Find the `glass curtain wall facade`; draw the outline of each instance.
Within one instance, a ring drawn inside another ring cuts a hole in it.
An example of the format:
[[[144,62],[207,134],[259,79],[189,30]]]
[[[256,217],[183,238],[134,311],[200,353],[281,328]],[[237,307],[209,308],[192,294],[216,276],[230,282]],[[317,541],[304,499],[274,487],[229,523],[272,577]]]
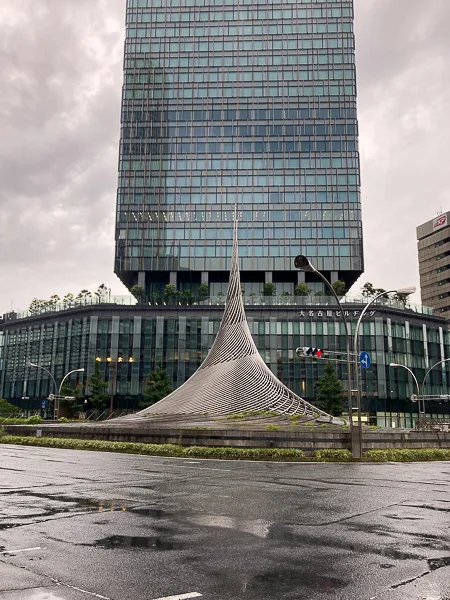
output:
[[[0,332],[0,396],[26,408],[38,408],[51,391],[51,382],[45,371],[28,367],[28,360],[52,371],[58,385],[64,375],[71,370],[84,367],[86,373],[73,375],[71,383],[88,395],[87,381],[98,358],[102,374],[111,386],[110,358],[116,367],[114,381],[115,408],[137,409],[143,383],[161,363],[171,377],[174,390],[194,373],[208,353],[219,327],[223,308],[218,306],[186,307],[130,307],[113,305],[100,308],[90,307],[7,323]],[[411,394],[416,393],[414,382],[406,369],[388,367],[391,362],[408,365],[421,383],[428,368],[450,356],[450,339],[445,320],[408,311],[391,310],[377,306],[362,324],[359,346],[371,354],[373,366],[361,372],[363,411],[372,422],[381,425],[412,426],[418,407],[410,401]],[[250,329],[260,352],[267,365],[287,386],[309,401],[313,403],[315,382],[323,373],[325,361],[299,360],[294,351],[299,346],[312,346],[345,352],[344,328],[335,306],[311,306],[303,307],[253,306],[246,309]],[[449,381],[445,368],[441,366],[432,371],[427,381],[425,394],[447,394]],[[450,403],[427,402],[427,413],[434,416],[450,414]],[[354,328],[362,305],[348,306],[348,317]],[[345,365],[337,364],[338,375],[345,383]]]
[[[353,0],[127,0],[126,31],[116,227],[115,271],[127,286],[143,286],[149,299],[169,282],[181,289],[207,282],[213,295],[226,291],[235,205],[238,209],[242,280],[248,292],[259,293],[263,283],[280,282],[279,291],[290,291],[303,275],[292,270],[292,258],[302,252],[333,281],[341,278],[350,286],[363,271],[363,262],[353,19]]]

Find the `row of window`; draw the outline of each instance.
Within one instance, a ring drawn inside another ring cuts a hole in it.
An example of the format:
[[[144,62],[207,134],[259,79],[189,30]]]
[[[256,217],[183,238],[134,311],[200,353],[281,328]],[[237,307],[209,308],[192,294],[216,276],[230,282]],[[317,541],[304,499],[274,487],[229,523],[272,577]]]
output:
[[[298,221],[316,221],[322,225],[328,221],[359,221],[362,211],[344,208],[341,204],[339,208],[323,210],[309,210],[274,208],[266,209],[255,203],[253,209],[249,208],[237,211],[237,218],[239,222],[283,222],[287,228]],[[143,222],[152,221],[156,222],[183,223],[205,222],[228,223],[235,221],[236,212],[228,206],[223,210],[211,210],[183,211],[177,210],[173,207],[167,206],[165,211],[155,210],[149,206],[147,212],[118,212],[118,220],[122,222],[131,222],[136,221]]]
[[[278,55],[275,57],[277,66],[288,65],[296,66],[303,65],[344,65],[349,64],[354,65],[354,54],[350,53],[344,53],[330,49],[324,52],[316,49],[314,50],[290,52],[281,57]],[[150,69],[151,71],[160,70],[160,68],[153,57],[131,57],[126,54],[125,61],[125,69]],[[273,63],[267,61],[270,57],[263,56],[260,63],[256,61],[249,62],[247,57],[239,57],[245,59],[244,61],[238,60],[233,63],[237,66],[251,64],[257,66],[260,64],[265,65]],[[192,57],[196,65],[201,67],[206,70],[210,67],[215,67],[205,57]],[[163,52],[165,44],[172,43],[168,40],[162,40],[158,42],[160,48],[159,52]],[[181,42],[176,42],[180,44],[180,49],[186,48],[186,44],[191,44],[191,42]]]
[[[127,27],[126,36],[130,41],[137,41],[141,38],[154,38],[154,23],[171,23],[191,21],[197,23],[202,21],[204,25],[197,27],[194,23],[187,27],[178,26],[181,36],[187,35],[184,30],[195,28],[206,32],[210,36],[235,36],[272,35],[276,36],[285,35],[316,35],[346,33],[351,33],[353,30],[351,21],[328,21],[321,23],[314,22],[306,23],[279,23],[280,17],[273,14],[267,18],[258,14],[267,11],[247,11],[245,19],[238,17],[231,11],[219,11],[209,12],[203,11],[198,13],[186,13],[174,12],[170,13],[160,12],[153,16],[153,26]],[[211,24],[209,25],[205,22],[222,21],[228,21],[234,22],[227,26],[218,27]],[[250,18],[251,23],[247,25],[237,22]],[[291,17],[283,17],[292,20],[292,9],[284,9],[291,13]],[[275,23],[270,23],[270,20],[275,20]],[[261,19],[261,25],[257,21]],[[272,11],[277,13],[282,11]]]
[[[326,19],[329,23],[332,19],[353,18],[351,7],[317,8],[284,8],[282,4],[277,5],[277,1],[264,3],[274,5],[271,9],[239,8],[229,11],[222,12],[217,8],[212,8],[214,4],[224,5],[229,4],[236,5],[231,1],[218,0],[218,2],[210,2],[212,10],[188,11],[175,11],[165,10],[175,6],[170,1],[163,4],[164,11],[155,10],[142,12],[127,12],[126,24],[137,23],[192,21],[206,21],[212,18],[217,21],[215,14],[228,15],[221,17],[225,20],[242,20],[265,19],[265,15],[269,12],[274,19],[299,19],[311,21],[318,19]],[[150,8],[159,8],[158,0],[155,0]],[[230,12],[233,17],[229,17]],[[210,14],[215,15],[210,18]]]
[[[293,227],[284,229],[273,227],[260,228],[254,227],[250,230],[242,228],[242,239],[246,241],[253,239],[276,239],[276,240],[287,239],[358,239],[360,235],[360,231],[357,227],[353,228],[336,227],[321,227],[317,228],[299,227]],[[207,240],[217,240],[219,244],[224,240],[232,240],[232,232],[231,228],[209,228],[196,229],[192,228],[186,228],[170,229],[166,228],[150,229],[147,236],[143,239],[184,240],[196,239]],[[141,231],[138,229],[119,230],[119,239],[124,240],[142,240]],[[275,254],[275,256],[280,256],[280,254]]]
[[[325,123],[305,123],[297,125],[289,122],[282,124],[247,124],[237,125],[231,124],[223,125],[180,123],[181,124],[139,123],[130,124],[126,123],[122,124],[121,134],[123,138],[168,137],[193,137],[197,138],[208,137],[212,138],[229,137],[256,137],[261,138],[273,137],[277,138],[282,137],[292,138],[298,137],[307,138],[303,141],[309,141],[314,137],[321,138],[325,137],[333,141],[340,141],[342,136],[353,136],[357,134],[357,128],[355,122],[344,122],[331,124]]]
[[[133,8],[174,7],[194,7],[214,5],[235,5],[235,0],[127,0],[127,12],[131,13]],[[315,10],[312,5],[319,4],[323,4],[325,9],[332,2],[350,10],[352,5],[352,0],[284,0],[288,3],[301,4],[310,5],[309,10]],[[249,5],[266,4],[278,4],[281,0],[242,0],[242,4]],[[140,14],[146,14],[147,11]]]
[[[354,69],[335,69],[331,70],[325,69],[321,69],[314,71],[292,69],[262,70],[238,70],[227,69],[226,71],[207,71],[205,70],[194,72],[141,73],[125,74],[125,83],[128,89],[131,85],[143,84],[141,85],[171,83],[242,82],[269,81],[281,81],[283,82],[291,80],[307,81],[322,80],[349,80],[350,82],[354,79],[355,75]]]
[[[175,187],[197,187],[201,186],[218,187],[234,187],[242,185],[247,187],[255,183],[255,186],[299,186],[303,188],[331,188],[334,193],[342,192],[347,193],[348,189],[353,190],[353,186],[358,186],[359,179],[356,173],[336,174],[308,174],[302,174],[294,175],[292,170],[279,173],[268,173],[262,170],[256,175],[248,174],[249,168],[243,173],[221,169],[218,174],[213,166],[211,172],[193,171],[187,172],[181,170],[176,178],[172,170],[169,174],[160,174],[159,186]],[[120,164],[120,170],[132,171],[136,170],[159,171],[150,161],[128,161],[122,160]],[[257,171],[257,167],[253,165],[251,169]]]
[[[189,158],[176,156],[169,159],[160,157],[156,160],[151,161],[152,170],[184,171],[214,169],[248,170],[249,167],[260,170],[280,170],[284,172],[285,169],[312,170],[321,174],[320,170],[339,169],[359,169],[359,158],[350,156],[344,157],[325,157],[300,155],[279,158],[269,156],[259,157],[242,154],[238,157],[232,158],[220,155],[209,157],[195,157]],[[148,142],[135,142],[131,144],[122,142],[122,156],[137,154],[141,158],[153,149]]]
[[[210,108],[195,106],[182,106],[177,110],[157,111],[154,107],[138,108],[131,102],[126,102],[122,114],[123,121],[152,122],[181,122],[200,121],[229,122],[242,121],[246,124],[252,121],[275,123],[280,122],[301,120],[305,125],[324,124],[331,120],[335,122],[345,120],[351,120],[356,124],[357,116],[355,106],[345,98],[331,101],[328,105],[316,104],[313,100],[301,101],[291,100],[287,101],[287,107],[283,101],[272,100],[270,106],[262,106],[250,103],[235,107],[229,102],[223,107],[214,106]],[[313,123],[306,123],[309,119]]]
[[[326,139],[313,141],[275,140],[267,142],[263,140],[257,141],[240,141],[236,142],[230,141],[203,142],[197,141],[185,141],[181,142],[176,139],[149,144],[149,153],[155,155],[166,154],[242,154],[287,153],[324,153],[357,152],[358,148],[356,139],[347,139],[330,142]]]
[[[306,85],[301,87],[293,85],[275,86],[259,86],[253,85],[239,89],[239,97],[246,98],[281,97],[317,97],[328,96],[332,97],[345,95],[354,97],[356,93],[356,89],[354,85]],[[179,88],[173,87],[162,89],[153,88],[137,89],[133,89],[125,88],[123,92],[123,99],[129,99],[174,99],[222,98],[224,97],[235,98],[237,93],[234,86],[227,87],[199,86],[183,86]]]
[[[163,247],[163,246],[154,247],[128,246],[126,249],[126,256],[135,258],[142,257],[153,258],[161,256],[180,258],[183,257],[187,258],[191,257],[202,258],[231,258],[232,248],[223,246],[208,246],[202,245],[196,246],[192,245],[172,244],[173,245]],[[299,253],[299,248],[301,253],[305,253],[311,257],[332,257],[336,256],[347,257],[351,257],[351,246],[347,245],[337,246],[330,246],[330,244],[319,246],[306,246],[302,248],[298,244],[290,248],[287,246],[282,248],[278,245],[261,246],[257,245],[251,246],[241,246],[240,253],[240,257],[289,257]]]
[[[333,38],[329,37],[309,39],[305,37],[293,40],[286,40],[286,45],[287,46],[273,46],[270,41],[258,40],[254,40],[251,47],[247,49],[248,51],[275,50],[284,48],[297,49],[331,49],[342,48],[354,50],[354,41],[353,37]],[[208,37],[208,30],[204,27],[195,27],[190,28],[155,28],[153,36],[161,38]],[[236,52],[241,46],[241,42],[235,41],[226,42],[212,41],[208,46],[207,51],[211,53],[215,51],[218,52]],[[147,53],[151,51],[151,46],[150,41],[134,42],[126,40],[125,53]],[[192,63],[195,67],[195,57],[189,57],[169,66],[187,66]],[[275,62],[252,62],[244,63],[245,55],[241,56],[235,56],[233,58],[238,59],[240,64],[278,64]],[[277,58],[269,55],[258,55],[258,58]],[[287,45],[287,41],[296,43],[292,46]],[[274,40],[274,42],[281,42],[283,40]],[[226,65],[235,63],[224,62]],[[189,63],[183,61],[189,60]],[[230,59],[232,57],[224,57]]]

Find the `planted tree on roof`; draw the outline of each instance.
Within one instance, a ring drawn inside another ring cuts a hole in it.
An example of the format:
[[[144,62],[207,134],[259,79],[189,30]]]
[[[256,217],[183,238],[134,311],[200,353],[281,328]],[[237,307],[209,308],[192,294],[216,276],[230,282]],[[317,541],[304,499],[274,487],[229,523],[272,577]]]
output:
[[[299,282],[295,287],[294,292],[295,296],[305,297],[309,295],[312,291],[305,282]]]

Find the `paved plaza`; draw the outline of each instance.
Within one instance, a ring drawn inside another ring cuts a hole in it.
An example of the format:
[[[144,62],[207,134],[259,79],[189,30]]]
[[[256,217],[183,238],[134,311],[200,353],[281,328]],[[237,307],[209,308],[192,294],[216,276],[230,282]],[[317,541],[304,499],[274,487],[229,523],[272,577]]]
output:
[[[121,600],[190,599],[219,600],[241,598],[250,600],[335,598],[341,600],[449,600],[450,594],[450,465],[443,463],[389,464],[293,464],[190,460],[0,445],[0,600],[88,600],[94,598]]]

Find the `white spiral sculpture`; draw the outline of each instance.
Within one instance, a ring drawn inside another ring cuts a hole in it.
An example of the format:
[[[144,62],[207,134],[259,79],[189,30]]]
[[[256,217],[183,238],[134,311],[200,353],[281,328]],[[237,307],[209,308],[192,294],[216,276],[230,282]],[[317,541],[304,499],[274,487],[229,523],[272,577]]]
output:
[[[288,415],[303,415],[328,417],[331,421],[332,417],[299,397],[278,380],[262,359],[254,342],[247,323],[242,296],[238,260],[237,223],[235,221],[231,269],[225,310],[217,336],[204,362],[186,382],[173,392],[150,407],[140,411],[137,415],[160,414],[199,414],[222,415],[250,411],[269,410]]]

